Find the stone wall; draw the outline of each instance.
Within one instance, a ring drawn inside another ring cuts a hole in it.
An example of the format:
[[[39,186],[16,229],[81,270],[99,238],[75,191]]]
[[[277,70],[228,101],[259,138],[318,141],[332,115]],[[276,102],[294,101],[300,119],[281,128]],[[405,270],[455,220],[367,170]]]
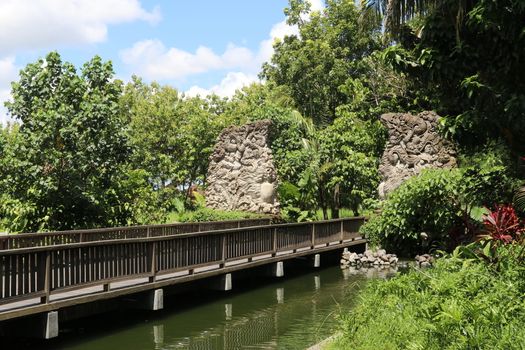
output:
[[[388,130],[388,140],[378,169],[383,180],[379,186],[379,193],[381,198],[385,198],[390,192],[396,188],[406,179],[421,172],[425,168],[448,168],[456,166],[456,154],[454,146],[451,142],[442,138],[437,131],[439,116],[433,112],[425,111],[417,115],[397,113],[389,113],[381,116],[381,120]]]
[[[210,158],[207,179],[206,199],[208,207],[225,210],[240,210],[258,213],[279,214],[279,204],[276,197],[277,177],[272,155],[268,142],[270,121],[265,120],[237,127],[230,127],[222,131],[218,138],[214,151]]]

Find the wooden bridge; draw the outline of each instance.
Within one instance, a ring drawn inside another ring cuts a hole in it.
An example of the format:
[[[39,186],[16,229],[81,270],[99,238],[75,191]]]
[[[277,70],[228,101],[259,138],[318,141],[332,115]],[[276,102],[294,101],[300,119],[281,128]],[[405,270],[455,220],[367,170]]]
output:
[[[232,287],[231,273],[268,264],[272,275],[279,277],[284,275],[283,262],[288,259],[313,255],[315,266],[319,266],[320,253],[367,242],[358,233],[359,227],[365,222],[365,217],[303,223],[271,225],[269,219],[261,219],[190,224],[158,225],[14,235],[0,237],[0,324],[20,318],[43,317],[44,323],[42,334],[47,339],[58,335],[58,311],[72,306],[147,292],[146,307],[153,310],[162,309],[163,288],[176,284],[207,278],[212,278],[219,289],[228,290]]]

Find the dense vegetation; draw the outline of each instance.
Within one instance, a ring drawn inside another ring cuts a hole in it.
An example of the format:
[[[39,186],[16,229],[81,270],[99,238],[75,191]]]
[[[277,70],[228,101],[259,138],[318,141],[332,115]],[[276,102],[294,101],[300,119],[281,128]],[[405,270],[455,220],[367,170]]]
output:
[[[290,0],[285,12],[288,24],[297,26],[299,33],[274,42],[274,56],[262,66],[260,75],[264,82],[244,88],[229,99],[213,96],[189,98],[172,87],[144,82],[136,76],[127,85],[115,78],[111,63],[95,57],[78,70],[54,52],[24,68],[12,86],[13,101],[5,104],[17,123],[0,128],[0,227],[11,231],[50,230],[171,221],[199,221],[246,217],[247,213],[219,212],[205,208],[206,171],[215,140],[224,127],[265,119],[272,120],[271,146],[277,167],[282,217],[300,221],[379,211],[362,230],[373,243],[409,256],[428,251],[444,255],[431,270],[413,271],[386,281],[376,281],[367,287],[356,310],[342,318],[343,335],[335,347],[363,349],[518,349],[525,341],[521,330],[525,322],[523,299],[525,288],[523,217],[525,213],[524,161],[525,147],[525,2],[521,0],[478,0],[378,1],[327,0],[323,12],[310,12],[307,0]],[[377,200],[378,162],[387,138],[378,117],[384,112],[417,112],[428,109],[440,113],[443,136],[457,142],[459,168],[446,170],[428,170],[404,183],[383,202]]]
[[[506,349],[521,349],[525,341],[525,336],[521,331],[525,322],[525,305],[522,297],[525,292],[525,269],[522,261],[512,257],[523,247],[511,246],[498,249],[501,256],[501,265],[499,269],[480,260],[465,257],[459,250],[446,259],[439,259],[434,268],[421,271],[413,271],[387,281],[371,281],[360,294],[360,300],[356,308],[349,313],[342,316],[342,335],[330,348],[335,349]]]

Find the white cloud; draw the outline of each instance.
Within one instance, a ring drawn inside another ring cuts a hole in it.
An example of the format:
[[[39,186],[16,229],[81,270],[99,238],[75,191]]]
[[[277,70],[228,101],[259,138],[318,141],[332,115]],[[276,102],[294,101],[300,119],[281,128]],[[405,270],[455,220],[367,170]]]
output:
[[[185,92],[186,96],[192,97],[197,96],[205,97],[213,93],[218,95],[222,97],[225,97],[234,95],[235,91],[241,89],[246,86],[254,82],[258,81],[257,75],[252,75],[246,74],[242,72],[229,72],[221,81],[219,84],[213,86],[209,89],[205,89],[197,86],[193,86]]]
[[[290,26],[284,21],[275,24],[271,29],[268,38],[260,42],[258,49],[253,51],[245,47],[235,45],[230,43],[222,53],[217,53],[205,46],[201,46],[194,52],[185,51],[175,47],[168,48],[159,39],[138,41],[130,48],[121,51],[120,56],[123,62],[135,73],[149,80],[173,80],[180,81],[190,76],[220,70],[236,70],[227,73],[220,83],[208,89],[193,85],[186,93],[189,97],[198,95],[205,96],[211,93],[215,93],[222,96],[230,96],[238,89],[253,82],[258,80],[256,76],[263,63],[269,61],[274,51],[273,46],[276,39],[281,39],[288,35],[299,35],[297,26]],[[324,0],[310,0],[312,12],[324,9]]]
[[[243,68],[248,69],[253,65],[254,55],[249,49],[229,44],[223,53],[219,55],[209,48],[201,45],[194,53],[175,48],[166,48],[164,44],[159,40],[145,40],[136,43],[130,48],[121,51],[120,55],[124,63],[131,66],[136,73],[148,79],[173,79],[178,80],[189,76],[214,70]]]
[[[0,58],[0,124],[4,123],[12,119],[7,116],[7,111],[4,106],[4,102],[10,99],[10,82],[16,80],[18,75],[18,68],[15,64],[15,57],[11,56],[7,56],[9,57]]]
[[[160,20],[160,10],[157,6],[149,12],[143,8],[138,0],[1,0],[0,5],[0,53],[8,54],[20,49],[46,48],[52,45],[65,44],[74,44],[95,43],[105,41],[107,36],[108,25],[139,20],[155,23]]]

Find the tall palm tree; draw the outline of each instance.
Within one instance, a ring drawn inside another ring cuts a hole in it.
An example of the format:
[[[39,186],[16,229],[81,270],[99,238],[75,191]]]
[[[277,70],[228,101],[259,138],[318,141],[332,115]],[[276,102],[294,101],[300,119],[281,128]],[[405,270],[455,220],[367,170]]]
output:
[[[403,24],[419,15],[425,15],[441,5],[445,4],[446,0],[361,0],[361,7],[374,10],[382,15],[384,19],[384,25],[385,31],[393,35],[397,34],[400,27]],[[456,22],[456,26],[458,26],[462,20],[466,9],[471,6],[472,0],[458,0],[458,11],[455,17]]]

